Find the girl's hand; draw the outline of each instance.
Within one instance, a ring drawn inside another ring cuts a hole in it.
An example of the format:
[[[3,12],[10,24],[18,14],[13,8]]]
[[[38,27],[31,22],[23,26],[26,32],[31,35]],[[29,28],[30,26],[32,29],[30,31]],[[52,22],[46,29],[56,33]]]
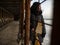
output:
[[[32,28],[33,33],[34,32],[34,28]]]

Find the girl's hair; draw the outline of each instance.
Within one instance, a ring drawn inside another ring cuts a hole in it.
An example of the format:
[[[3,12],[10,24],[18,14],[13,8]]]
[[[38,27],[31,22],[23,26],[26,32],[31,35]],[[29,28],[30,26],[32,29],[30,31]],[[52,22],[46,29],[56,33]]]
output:
[[[35,1],[31,7],[31,13],[35,13],[33,14],[37,13],[37,7],[42,3],[36,2]]]

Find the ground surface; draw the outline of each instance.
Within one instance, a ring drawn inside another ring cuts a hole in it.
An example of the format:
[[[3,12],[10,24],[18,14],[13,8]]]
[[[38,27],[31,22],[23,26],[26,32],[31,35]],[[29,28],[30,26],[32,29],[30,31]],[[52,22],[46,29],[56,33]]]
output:
[[[17,41],[16,41],[19,28],[19,22],[18,21],[14,21],[10,23],[9,23],[7,27],[1,31],[0,32],[0,45],[18,45]],[[49,45],[50,39],[50,32],[49,28],[51,28],[49,26],[45,26],[49,29],[45,30],[47,31],[46,35],[44,39],[43,45]]]

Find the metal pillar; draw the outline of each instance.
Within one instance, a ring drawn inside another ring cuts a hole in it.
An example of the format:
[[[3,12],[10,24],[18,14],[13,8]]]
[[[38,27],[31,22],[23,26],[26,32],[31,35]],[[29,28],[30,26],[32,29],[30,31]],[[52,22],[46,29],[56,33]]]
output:
[[[18,38],[17,41],[19,45],[20,40],[23,38],[23,25],[24,13],[24,0],[20,0],[20,15],[19,26]]]
[[[20,0],[20,20],[19,29],[19,33],[21,33],[21,39],[23,35],[23,28],[24,24],[23,26],[24,21],[23,23],[24,17],[24,9],[25,11],[25,45],[29,45],[30,32],[30,1],[32,0]],[[19,34],[18,37],[20,37]],[[25,6],[25,10],[24,8]]]
[[[20,28],[20,30],[19,28],[21,35],[22,38],[23,30],[23,25],[24,13],[24,0],[20,0],[20,26],[19,24]]]
[[[25,0],[25,45],[29,45],[29,41],[30,35],[30,1],[32,0]]]

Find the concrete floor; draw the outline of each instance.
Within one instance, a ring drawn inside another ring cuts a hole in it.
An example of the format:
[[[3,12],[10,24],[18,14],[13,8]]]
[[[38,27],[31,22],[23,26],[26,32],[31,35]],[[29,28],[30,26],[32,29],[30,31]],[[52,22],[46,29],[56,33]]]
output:
[[[0,45],[18,45],[17,40],[16,42],[18,32],[19,30],[19,22],[18,21],[14,21],[8,24],[8,25],[4,30],[0,31]],[[45,27],[49,28],[46,30],[47,31],[46,35],[44,39],[44,42],[41,44],[45,45],[49,45],[50,41],[50,29],[49,29],[51,27],[47,26]]]
[[[19,23],[14,21],[8,24],[8,25],[4,30],[0,31],[0,45],[18,45],[16,41],[19,28]]]

